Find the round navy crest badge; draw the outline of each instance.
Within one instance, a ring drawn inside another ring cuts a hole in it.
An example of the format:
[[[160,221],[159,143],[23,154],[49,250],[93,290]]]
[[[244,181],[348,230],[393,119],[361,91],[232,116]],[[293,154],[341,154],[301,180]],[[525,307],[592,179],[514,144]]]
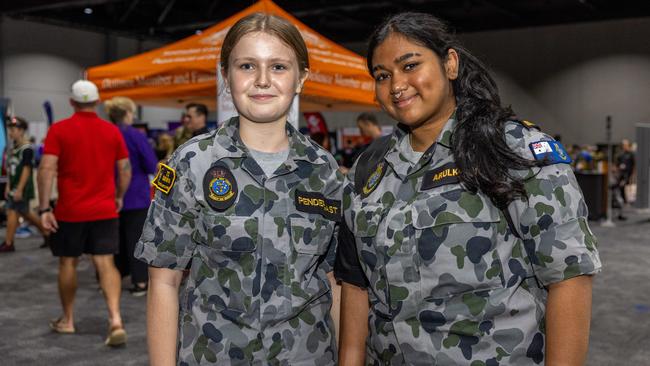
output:
[[[362,190],[363,196],[367,196],[374,191],[383,177],[385,170],[385,162],[382,162],[378,164],[374,171],[369,177],[367,181]]]
[[[218,163],[210,168],[206,173],[203,180],[203,189],[206,202],[214,209],[218,211],[224,211],[234,204],[238,191],[237,184],[232,173],[226,165],[222,163]]]

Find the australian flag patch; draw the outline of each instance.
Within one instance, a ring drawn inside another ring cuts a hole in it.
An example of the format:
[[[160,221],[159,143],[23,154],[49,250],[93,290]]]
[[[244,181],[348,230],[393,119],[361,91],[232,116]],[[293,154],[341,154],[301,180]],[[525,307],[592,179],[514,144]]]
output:
[[[550,141],[539,141],[531,143],[529,146],[536,160],[540,161],[544,161],[550,164],[564,163],[568,164],[573,161],[561,143],[557,141],[552,140]]]

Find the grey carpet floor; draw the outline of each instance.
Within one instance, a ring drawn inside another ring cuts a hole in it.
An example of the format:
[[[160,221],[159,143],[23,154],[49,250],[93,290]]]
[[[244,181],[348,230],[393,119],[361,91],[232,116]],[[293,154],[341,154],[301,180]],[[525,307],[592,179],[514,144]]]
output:
[[[77,333],[72,335],[53,334],[47,326],[48,320],[60,316],[56,281],[57,261],[48,250],[37,248],[42,240],[38,237],[17,240],[17,252],[0,255],[0,365],[53,365],[57,366],[106,365],[146,365],[148,361],[145,336],[145,297],[133,298],[126,290],[130,285],[127,278],[123,284],[122,311],[129,340],[125,347],[113,349],[104,346],[103,341],[107,331],[105,303],[95,281],[92,265],[88,258],[82,258],[79,267],[79,286],[75,304]],[[608,229],[592,221],[591,226],[598,237],[604,271],[594,279],[593,311],[590,348],[587,366],[650,365],[650,213],[629,212],[628,221],[616,221],[617,227]],[[2,228],[0,237],[5,236]]]

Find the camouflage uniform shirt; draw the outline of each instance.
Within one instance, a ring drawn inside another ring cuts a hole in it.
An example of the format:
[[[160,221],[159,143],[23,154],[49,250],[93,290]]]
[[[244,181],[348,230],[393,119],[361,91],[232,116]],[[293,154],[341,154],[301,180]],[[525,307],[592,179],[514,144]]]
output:
[[[344,255],[351,245],[355,247],[368,288],[370,305],[366,363],[370,365],[464,365],[479,366],[543,364],[546,286],[579,275],[597,273],[601,266],[594,237],[587,224],[587,209],[580,189],[568,164],[553,164],[510,173],[526,178],[528,201],[516,200],[509,205],[508,210],[521,239],[513,235],[503,214],[482,191],[472,194],[461,186],[450,147],[450,136],[457,122],[450,118],[435,144],[425,152],[417,163],[406,160],[407,134],[397,128],[389,142],[389,150],[368,179],[359,195],[354,194],[354,168],[345,189],[343,207],[347,225],[355,236],[355,243],[339,242],[338,255]],[[545,134],[516,122],[508,122],[505,127],[507,144],[522,157],[534,159],[528,144],[539,141],[554,141]],[[337,258],[336,276],[345,281],[347,272],[339,271]]]
[[[179,148],[170,159],[166,171],[168,192],[157,191],[134,255],[152,266],[190,271],[180,294],[178,365],[333,365],[337,356],[333,324],[330,317],[331,291],[326,275],[332,267],[343,179],[332,156],[287,124],[289,139],[289,157],[268,179],[239,138],[238,119],[233,118],[217,131],[195,137]]]

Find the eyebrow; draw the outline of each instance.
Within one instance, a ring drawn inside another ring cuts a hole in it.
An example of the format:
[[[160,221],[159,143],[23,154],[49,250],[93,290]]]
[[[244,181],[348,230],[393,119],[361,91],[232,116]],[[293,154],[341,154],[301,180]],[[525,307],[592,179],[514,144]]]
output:
[[[407,53],[401,56],[397,57],[394,61],[394,63],[399,63],[404,61],[412,57],[416,56],[420,56],[422,55],[416,52],[410,52],[412,53]]]
[[[279,62],[289,63],[293,62],[289,59],[282,58],[278,57],[276,57],[268,59],[268,61],[273,62]],[[254,57],[238,57],[240,58],[235,58],[234,61],[257,61],[260,60]]]
[[[422,55],[416,52],[409,52],[394,59],[394,63],[398,64],[412,57],[420,56]],[[380,64],[375,66],[374,66],[372,70],[373,72],[377,70],[378,69],[386,69],[385,65]]]

